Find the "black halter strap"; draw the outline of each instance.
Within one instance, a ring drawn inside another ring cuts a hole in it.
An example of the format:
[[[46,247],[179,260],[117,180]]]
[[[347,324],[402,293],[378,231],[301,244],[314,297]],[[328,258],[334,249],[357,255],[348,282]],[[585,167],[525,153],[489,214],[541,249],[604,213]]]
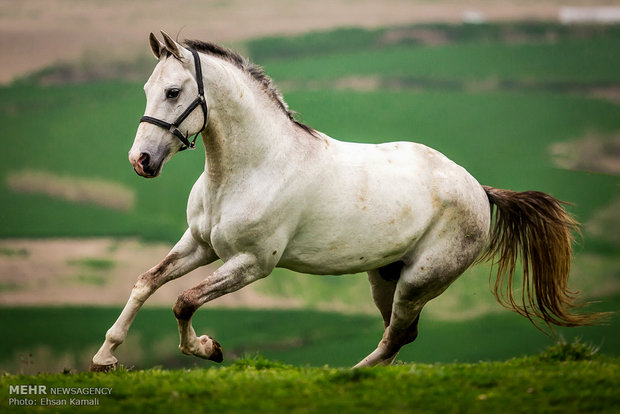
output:
[[[196,78],[198,89],[198,96],[175,121],[171,123],[155,118],[148,116],[143,116],[140,120],[140,122],[147,122],[158,126],[167,130],[177,137],[183,144],[183,146],[179,151],[195,148],[195,142],[197,137],[206,126],[208,110],[204,94],[204,90],[201,65],[197,51],[194,49],[189,49],[193,56],[196,74]],[[189,140],[189,134],[187,131],[185,135],[178,129],[180,125],[192,112],[197,106],[201,106],[204,115],[204,119],[202,127],[194,136],[191,142]]]

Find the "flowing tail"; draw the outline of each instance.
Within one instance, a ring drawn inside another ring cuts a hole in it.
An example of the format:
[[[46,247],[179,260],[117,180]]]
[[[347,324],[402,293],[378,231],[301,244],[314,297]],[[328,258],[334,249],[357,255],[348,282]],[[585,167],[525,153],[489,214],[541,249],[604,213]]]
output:
[[[526,317],[539,329],[539,321],[543,321],[550,329],[552,324],[560,326],[577,326],[593,324],[607,315],[603,313],[575,313],[574,309],[583,306],[576,302],[577,293],[569,289],[568,282],[572,252],[573,233],[579,231],[578,224],[564,209],[560,201],[544,193],[533,191],[519,192],[483,186],[495,216],[488,246],[479,261],[493,260],[493,264],[497,266],[497,277],[495,281],[493,292],[500,304]],[[517,280],[515,273],[519,256],[521,257],[523,273],[520,297],[515,297]]]

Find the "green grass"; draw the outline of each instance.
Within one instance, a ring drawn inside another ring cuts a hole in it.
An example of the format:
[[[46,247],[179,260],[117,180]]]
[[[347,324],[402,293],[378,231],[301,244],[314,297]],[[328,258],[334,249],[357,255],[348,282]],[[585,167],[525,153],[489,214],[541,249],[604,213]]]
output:
[[[381,338],[383,328],[379,314],[373,315],[347,314],[309,310],[230,310],[204,308],[198,311],[193,320],[197,334],[208,334],[222,343],[226,365],[243,355],[259,352],[267,358],[295,365],[351,367],[373,350]],[[87,370],[91,358],[103,341],[105,333],[120,313],[120,308],[66,307],[42,307],[38,308],[0,308],[0,331],[20,333],[5,337],[0,344],[0,370],[13,373],[62,372],[65,368]],[[506,311],[463,321],[440,321],[422,314],[419,339],[402,350],[398,357],[401,361],[431,363],[494,361],[520,356],[536,354],[553,343],[553,339],[536,330],[525,318]],[[140,311],[125,343],[118,348],[117,355],[122,363],[142,369],[158,366],[169,368],[209,367],[214,363],[182,355],[178,349],[178,334],[176,322],[171,309],[146,307]],[[620,322],[615,317],[608,326],[561,329],[556,333],[570,342],[578,338],[600,348],[600,354],[620,356]],[[607,311],[619,309],[620,297],[610,297],[595,306],[593,310]]]
[[[245,43],[249,53],[255,60],[262,61],[278,59],[282,60],[310,56],[321,56],[331,54],[338,54],[361,50],[376,49],[383,49],[390,46],[423,46],[425,41],[418,35],[422,32],[435,34],[443,40],[438,44],[507,43],[550,43],[568,41],[576,39],[596,39],[620,36],[620,26],[608,25],[589,25],[569,26],[551,22],[538,22],[519,21],[511,22],[476,24],[451,24],[439,23],[404,25],[371,29],[352,27],[305,33],[295,36],[278,36],[253,39]]]
[[[173,159],[168,167],[169,174],[156,182],[141,180],[132,170],[126,155],[134,136],[138,119],[144,108],[144,98],[140,85],[121,82],[100,83],[46,87],[19,85],[0,89],[0,118],[7,122],[1,139],[12,148],[0,154],[0,201],[4,207],[0,237],[75,237],[112,235],[127,236],[143,235],[146,239],[173,241],[181,235],[186,225],[185,204],[194,179],[201,173],[204,160],[199,156]],[[103,207],[81,205],[40,195],[21,194],[6,188],[7,173],[30,169],[83,178],[101,178],[122,183],[136,192],[136,210],[126,213],[110,210]],[[29,125],[37,134],[27,133],[22,125]],[[25,145],[9,145],[17,140]],[[179,180],[180,176],[191,178]]]
[[[438,79],[444,81],[480,80],[485,79],[522,81],[596,83],[617,82],[620,78],[617,68],[620,63],[618,55],[609,52],[620,45],[620,30],[618,26],[593,26],[569,27],[551,23],[518,22],[503,24],[461,25],[431,24],[373,29],[349,28],[325,32],[315,32],[292,37],[274,37],[248,41],[249,54],[262,63],[276,80],[330,79],[354,75],[374,75],[388,77]],[[422,33],[431,33],[441,40],[438,45],[425,46]]]
[[[98,270],[103,271],[112,269],[116,266],[116,262],[113,260],[101,258],[83,258],[69,261],[70,265],[78,266],[84,268],[94,270]]]
[[[23,288],[15,282],[1,282],[0,285],[0,292],[9,292],[18,291]]]
[[[13,257],[27,257],[29,254],[28,250],[24,249],[14,249],[6,247],[1,247],[0,250],[0,256]]]
[[[99,396],[97,411],[106,412],[133,412],[137,410],[153,412],[188,412],[203,408],[218,413],[260,412],[329,413],[353,412],[358,413],[400,413],[405,412],[428,413],[550,413],[617,412],[620,402],[617,391],[620,386],[620,359],[596,358],[591,360],[555,362],[533,357],[497,362],[484,362],[472,364],[417,364],[357,370],[287,366],[260,358],[245,358],[226,368],[167,371],[159,369],[128,372],[124,370],[106,374],[66,374],[27,376],[1,376],[0,381],[2,391],[0,410],[20,412],[8,403],[10,397],[30,398],[39,403],[41,395],[9,395],[9,387],[24,384],[44,385],[47,391],[58,387],[92,388],[111,388],[111,394]],[[54,407],[54,412],[73,412],[77,407]],[[55,395],[47,395],[52,398],[69,399]],[[80,399],[89,399],[93,396],[79,396]]]
[[[356,52],[332,55],[320,58],[313,57],[267,63],[266,70],[277,80],[301,80],[330,79],[356,75],[406,78],[423,78],[447,81],[467,81],[491,79],[500,81],[547,82],[603,83],[620,81],[620,75],[617,70],[620,63],[620,56],[608,52],[620,47],[620,39],[599,39],[596,43],[589,40],[575,40],[559,44],[479,44],[453,45],[430,48],[400,46],[377,50],[363,50]]]
[[[102,275],[94,274],[80,274],[70,279],[71,280],[81,284],[99,286],[104,286],[109,282],[108,278]]]

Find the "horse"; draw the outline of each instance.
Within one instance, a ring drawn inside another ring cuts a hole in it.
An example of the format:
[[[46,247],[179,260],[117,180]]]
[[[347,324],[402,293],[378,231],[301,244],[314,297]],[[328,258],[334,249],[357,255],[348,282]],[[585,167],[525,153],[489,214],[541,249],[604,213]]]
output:
[[[187,231],[160,263],[139,276],[118,319],[106,333],[104,343],[92,359],[91,371],[109,371],[118,367],[113,352],[122,343],[135,316],[148,297],[163,284],[219,259],[223,264],[194,287],[180,293],[173,308],[180,334],[180,351],[219,363],[224,359],[221,345],[208,335],[197,336],[190,320],[201,305],[268,276],[276,266],[308,274],[335,275],[366,272],[374,301],[383,319],[384,333],[377,347],[354,367],[390,365],[401,348],[417,339],[420,313],[425,304],[440,294],[472,264],[490,259],[498,269],[493,292],[500,303],[536,324],[574,326],[593,323],[599,315],[574,311],[581,305],[568,286],[573,236],[579,225],[556,198],[538,191],[518,192],[481,185],[464,169],[438,151],[413,141],[376,144],[343,143],[298,121],[264,70],[233,51],[211,43],[188,39],[180,44],[162,31],[163,43],[151,32],[149,39],[151,49],[158,62],[144,87],[147,104],[128,157],[138,176],[156,178],[164,165],[177,152],[195,147],[196,136],[201,135],[205,150],[205,167],[190,192],[187,207]],[[522,258],[522,283],[517,282],[517,261]]]

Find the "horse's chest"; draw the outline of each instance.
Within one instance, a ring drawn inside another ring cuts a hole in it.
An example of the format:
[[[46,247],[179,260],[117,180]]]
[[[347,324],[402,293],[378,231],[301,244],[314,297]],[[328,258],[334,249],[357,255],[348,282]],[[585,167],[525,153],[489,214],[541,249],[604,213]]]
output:
[[[210,244],[220,258],[225,259],[234,255],[240,252],[244,252],[260,250],[267,248],[266,244],[269,244],[269,240],[279,225],[279,221],[276,214],[265,214],[259,206],[248,206],[241,208],[238,206],[228,208],[214,215],[211,219],[211,227],[209,232]]]

